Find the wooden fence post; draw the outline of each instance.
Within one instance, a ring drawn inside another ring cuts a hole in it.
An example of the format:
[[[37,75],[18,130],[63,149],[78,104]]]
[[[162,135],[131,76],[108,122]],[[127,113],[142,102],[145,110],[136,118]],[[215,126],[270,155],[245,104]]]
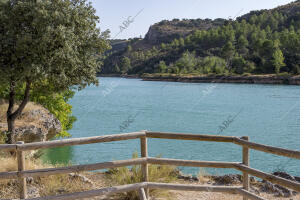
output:
[[[243,147],[243,164],[247,166],[249,166],[249,148],[247,147]],[[243,172],[243,188],[247,191],[249,191],[250,184],[249,181],[249,174],[245,172]],[[241,139],[248,141],[249,141],[249,137],[247,136],[243,136],[245,137],[241,137]],[[244,196],[243,199],[244,200],[248,200],[248,197]]]
[[[17,149],[17,156],[18,168],[18,172],[24,171],[25,169],[25,155],[23,151],[18,150],[18,147]],[[26,199],[27,197],[27,193],[26,178],[21,178],[19,174],[19,179],[18,177],[20,188],[20,199]],[[18,142],[16,143],[18,144],[24,144],[24,142],[22,141]]]
[[[141,157],[145,157],[146,158],[148,157],[147,140],[146,136],[141,138],[140,137],[141,147]],[[148,182],[148,164],[146,163],[147,164],[143,164],[142,167],[143,180],[144,182]],[[146,193],[146,197],[148,200],[149,196],[149,189],[147,188],[145,192]]]

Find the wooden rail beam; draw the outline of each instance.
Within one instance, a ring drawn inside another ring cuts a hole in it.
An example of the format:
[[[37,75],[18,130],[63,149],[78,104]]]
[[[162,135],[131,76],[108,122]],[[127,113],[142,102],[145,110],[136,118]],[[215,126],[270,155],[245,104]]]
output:
[[[235,137],[234,141],[233,142],[238,145],[239,145],[260,151],[277,155],[293,158],[298,159],[300,159],[300,151],[290,150],[282,148],[269,146],[267,145],[260,144],[251,142]]]
[[[205,186],[195,185],[179,184],[161,183],[156,183],[148,182],[147,184],[148,188],[154,189],[173,190],[193,191],[215,192],[221,192],[232,193],[236,193],[237,188],[238,189],[242,189],[242,187],[238,187],[232,186],[234,187],[226,186]]]
[[[16,151],[17,147],[17,145],[15,144],[1,144],[0,147],[0,151]]]
[[[18,149],[23,151],[40,149],[67,146],[80,145],[87,144],[100,143],[118,141],[124,140],[137,139],[143,137],[145,137],[145,132],[136,132],[132,133],[118,134],[111,135],[107,135],[91,137],[77,138],[69,139],[57,140],[53,141],[41,142],[29,143],[21,145],[18,145]]]
[[[104,169],[121,167],[128,166],[144,164],[147,162],[146,158],[136,158],[138,159],[134,159],[119,161],[115,161],[100,163],[93,164],[77,165],[65,167],[55,168],[50,168],[34,170],[29,170],[20,172],[19,176],[23,178],[28,177],[46,176],[51,175],[62,174],[67,173],[71,173],[85,171],[90,171]]]
[[[117,186],[95,190],[86,191],[60,195],[54,196],[43,197],[28,199],[29,200],[70,200],[77,199],[88,198],[105,195],[119,193],[125,192],[138,190],[147,186],[147,183],[138,183],[134,184],[120,186]]]
[[[246,197],[252,200],[267,200],[263,198],[248,191],[243,189],[237,189],[236,191],[244,197]]]
[[[169,139],[184,140],[206,141],[223,142],[234,142],[232,141],[236,138],[234,137],[228,136],[210,135],[201,135],[195,134],[177,133],[172,133],[160,132],[156,132],[146,131],[146,137],[151,138]]]
[[[17,179],[18,177],[18,172],[16,171],[12,171],[14,172],[1,172],[0,175],[0,179]]]
[[[270,174],[254,169],[242,164],[238,164],[234,166],[236,169],[241,171],[252,175],[275,184],[276,184],[292,189],[297,192],[300,192],[300,183],[299,183],[286,179]]]
[[[235,162],[220,162],[204,161],[200,161],[184,160],[174,159],[160,158],[156,158],[148,157],[147,161],[149,164],[166,165],[180,166],[195,167],[199,167],[218,168],[235,168],[236,165],[241,163]]]

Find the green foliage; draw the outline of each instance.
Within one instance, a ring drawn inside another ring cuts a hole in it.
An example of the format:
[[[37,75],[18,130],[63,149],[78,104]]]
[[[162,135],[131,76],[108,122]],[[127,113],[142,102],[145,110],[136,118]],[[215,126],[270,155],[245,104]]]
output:
[[[110,184],[113,185],[123,185],[136,183],[143,182],[143,177],[142,172],[141,165],[136,165],[131,168],[123,167],[112,169],[110,169],[107,173],[107,180],[108,178]],[[176,172],[176,168],[171,166],[159,165],[148,165],[148,174],[149,182],[162,182],[166,183],[174,181],[177,179]],[[122,199],[131,200],[139,200],[139,195],[138,191],[132,191],[122,194],[120,194]],[[167,192],[163,192],[158,190],[152,189],[150,191],[150,195],[156,197],[170,197],[170,194]],[[134,158],[138,158],[138,153],[134,153],[132,157]]]
[[[131,62],[129,58],[127,57],[123,57],[122,61],[121,62],[121,70],[124,75],[131,67]]]
[[[31,98],[31,101],[41,105],[47,109],[59,120],[62,126],[62,131],[55,137],[68,137],[71,135],[66,131],[72,129],[72,126],[76,119],[72,114],[72,106],[67,102],[74,96],[75,92],[70,89],[58,93],[54,92],[55,90],[55,86],[51,85],[46,81],[42,81],[41,83],[34,85],[32,89],[30,94]],[[0,85],[0,98],[4,99],[8,99],[9,91],[7,86],[2,85],[2,88]],[[18,87],[16,93],[16,100],[20,101],[22,100],[25,88],[25,83],[22,87]]]
[[[0,80],[0,87],[5,88],[4,92],[5,94],[9,85],[9,106],[7,111],[8,131],[8,143],[13,143],[15,131],[14,123],[18,116],[20,116],[27,103],[31,98],[44,105],[60,119],[63,125],[63,130],[60,136],[67,136],[66,130],[70,128],[75,119],[74,117],[70,116],[71,108],[66,102],[70,94],[69,88],[76,85],[77,89],[81,89],[91,84],[98,84],[98,80],[96,74],[101,63],[98,63],[100,55],[110,47],[106,40],[109,33],[108,31],[102,33],[97,26],[99,19],[96,15],[96,11],[87,0],[40,0],[36,1],[28,0],[23,1],[0,1]],[[15,100],[20,99],[19,96],[24,96],[22,101],[14,112],[13,109]],[[13,95],[17,92],[17,96]]]
[[[188,51],[187,51],[183,53],[180,59],[178,59],[175,63],[175,67],[179,68],[181,74],[182,73],[186,73],[194,71],[194,69],[197,63],[197,61],[195,57],[195,54]]]
[[[158,66],[159,70],[161,73],[165,73],[167,69],[167,66],[164,61],[160,61],[160,62]]]
[[[237,57],[233,58],[232,63],[232,67],[235,73],[240,74],[248,73],[252,72],[255,68],[255,65],[252,63],[246,60],[243,57],[239,56],[235,56]]]
[[[38,93],[33,92],[32,95],[32,100],[42,105],[46,108],[53,114],[55,115],[57,119],[61,122],[62,127],[62,131],[55,137],[68,137],[71,135],[66,131],[72,129],[72,126],[76,119],[77,118],[72,115],[72,107],[71,105],[67,103],[69,99],[73,97],[74,93],[75,92],[71,90],[67,90],[64,92],[58,93],[46,96],[43,96]]]
[[[13,81],[21,85],[28,80],[35,84],[46,79],[55,86],[57,91],[68,89],[70,86],[77,85],[84,87],[88,84],[97,83],[96,73],[98,69],[97,57],[94,55],[104,52],[109,46],[105,39],[108,37],[107,32],[101,33],[96,24],[99,20],[95,13],[95,9],[85,0],[50,0],[36,1],[27,0],[23,1],[0,1],[0,47],[1,51],[0,56],[0,82],[4,83],[8,83]]]
[[[5,143],[7,139],[6,134],[4,134],[1,130],[0,132],[0,144],[5,144]]]
[[[273,58],[272,63],[273,61],[273,67],[274,65],[276,74],[279,74],[280,72],[280,70],[283,66],[287,66],[286,65],[284,62],[284,57],[282,51],[280,49],[276,49],[274,53],[273,54]]]
[[[213,73],[218,74],[224,74],[226,71],[226,61],[223,59],[219,57],[215,57],[213,56],[211,57],[205,57],[201,63],[201,67],[202,69],[200,71],[205,74]]]

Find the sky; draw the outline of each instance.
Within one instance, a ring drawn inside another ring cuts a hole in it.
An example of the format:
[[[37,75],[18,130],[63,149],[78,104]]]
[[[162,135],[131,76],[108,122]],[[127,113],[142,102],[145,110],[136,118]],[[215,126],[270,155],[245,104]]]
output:
[[[294,0],[90,0],[95,8],[96,8],[97,14],[100,18],[100,24],[98,25],[102,31],[109,29],[111,32],[110,36],[114,39],[125,39],[143,36],[144,37],[150,26],[163,20],[171,20],[175,18],[180,19],[187,18],[185,19],[209,18],[213,19],[218,18],[226,18],[224,19],[233,18],[245,14],[253,10],[269,9],[292,2]]]

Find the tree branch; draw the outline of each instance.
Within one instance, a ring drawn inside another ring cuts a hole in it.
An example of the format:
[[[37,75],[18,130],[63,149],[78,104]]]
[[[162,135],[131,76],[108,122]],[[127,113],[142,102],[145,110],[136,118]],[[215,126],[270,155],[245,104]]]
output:
[[[22,101],[17,110],[12,114],[12,118],[15,119],[20,115],[29,101],[30,92],[31,86],[31,80],[30,82],[27,78],[26,85],[23,101],[22,99]]]
[[[11,117],[13,110],[13,109],[15,102],[15,82],[13,81],[11,81],[10,86],[9,100],[9,104],[7,112],[7,118]]]

